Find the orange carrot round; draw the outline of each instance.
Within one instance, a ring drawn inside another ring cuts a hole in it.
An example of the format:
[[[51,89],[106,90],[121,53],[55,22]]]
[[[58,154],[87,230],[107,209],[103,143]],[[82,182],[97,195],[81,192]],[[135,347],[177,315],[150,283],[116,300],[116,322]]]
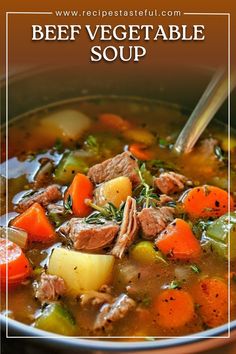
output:
[[[152,154],[150,150],[148,150],[146,145],[142,143],[134,143],[129,146],[129,151],[138,159],[145,161],[150,160],[152,158]]]
[[[92,199],[93,195],[93,186],[89,178],[81,173],[77,173],[68,189],[67,190],[65,194],[64,200],[65,206],[71,208],[73,214],[80,217],[84,217],[88,215],[91,211],[91,207],[87,205],[86,206],[85,200],[88,199]]]
[[[205,323],[210,327],[214,327],[218,326],[227,322],[228,310],[228,293],[227,284],[222,281],[223,280],[212,278],[206,278],[201,280],[195,288],[194,286],[194,299],[199,306],[199,310],[200,315]]]
[[[177,218],[162,231],[158,237],[155,244],[162,253],[169,256],[170,258],[177,259],[181,259],[186,260],[198,257],[201,253],[201,247],[199,241],[195,237],[188,223],[181,219]]]
[[[100,122],[105,126],[111,130],[124,131],[130,128],[131,127],[131,123],[128,121],[117,115],[109,113],[105,113],[107,114],[101,114],[99,117]]]
[[[0,239],[0,270],[1,288],[4,292],[8,278],[8,283],[9,287],[13,287],[20,284],[23,281],[29,276],[31,272],[31,268],[28,260],[24,254],[19,246],[12,242],[8,240],[4,239]]]
[[[158,318],[158,324],[163,327],[168,328],[176,328],[181,327],[193,319],[194,315],[194,304],[193,300],[191,296],[188,292],[182,290],[174,289],[168,289],[160,293],[157,299],[154,304],[154,309],[157,314]]]
[[[11,226],[17,227],[26,231],[29,235],[29,241],[47,242],[51,242],[55,236],[55,232],[46,215],[43,207],[39,203],[35,203],[24,212],[18,216],[11,222]]]
[[[233,200],[231,196],[224,190],[214,186],[203,185],[205,186],[196,187],[190,190],[184,197],[183,202],[184,208],[186,213],[193,217],[198,218],[218,217],[228,212],[228,199],[230,199],[230,210],[233,210]]]

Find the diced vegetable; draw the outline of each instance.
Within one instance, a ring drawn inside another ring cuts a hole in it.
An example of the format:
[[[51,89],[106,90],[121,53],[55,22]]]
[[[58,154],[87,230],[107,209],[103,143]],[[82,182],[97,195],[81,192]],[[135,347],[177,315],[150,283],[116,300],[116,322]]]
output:
[[[68,189],[67,190],[65,194],[64,201],[65,206],[67,210],[70,208],[74,215],[81,217],[85,217],[86,216],[91,212],[91,208],[85,202],[86,199],[92,199],[93,193],[93,186],[91,182],[88,177],[80,173],[77,173]]]
[[[89,135],[86,140],[84,144],[84,148],[87,152],[91,153],[94,158],[95,154],[98,159],[97,163],[98,162],[100,162],[99,156],[103,156],[104,159],[109,158],[113,155],[120,153],[123,149],[123,144],[122,140],[117,137],[113,135],[112,136],[106,132],[100,131],[98,131],[92,135]],[[93,159],[92,163],[96,162],[97,161]]]
[[[150,160],[151,160],[153,156],[152,152],[148,149],[146,145],[142,143],[134,143],[129,146],[129,150],[137,159],[145,161]]]
[[[140,263],[147,264],[151,264],[157,262],[162,262],[166,263],[165,259],[164,258],[161,254],[161,253],[155,250],[154,247],[153,243],[149,241],[140,241],[140,242],[133,246],[130,251],[130,255],[132,259]]]
[[[232,260],[236,258],[236,212],[231,212],[233,213],[223,215],[218,219],[211,223],[207,228],[206,232],[206,236],[215,251],[220,255],[228,259],[228,249],[229,237],[230,239],[230,259]]]
[[[160,293],[154,305],[154,309],[157,314],[158,325],[167,328],[175,328],[182,327],[193,319],[194,315],[194,303],[192,298],[188,292],[182,290],[176,289],[167,289]]]
[[[154,135],[150,132],[147,130],[143,128],[131,128],[133,129],[126,130],[123,134],[126,139],[130,141],[134,141],[136,142],[145,144],[146,146],[150,146],[154,144],[155,144],[156,140]]]
[[[66,308],[61,305],[57,303],[51,303],[44,308],[41,315],[36,320],[34,326],[39,329],[67,336],[71,336],[75,334],[76,324],[75,326],[75,321],[71,314]]]
[[[131,123],[128,121],[117,115],[109,113],[105,113],[107,114],[102,114],[99,116],[99,120],[103,125],[112,130],[117,131],[124,131],[130,128],[131,127]]]
[[[24,230],[28,233],[29,241],[46,242],[51,242],[55,237],[55,232],[47,217],[43,208],[40,204],[35,203],[24,212],[18,216],[11,222],[11,226],[19,228]]]
[[[192,217],[200,218],[217,217],[221,216],[228,211],[228,200],[230,197],[230,210],[234,209],[233,208],[233,200],[231,196],[224,190],[214,186],[205,185],[200,187],[196,187],[192,189],[184,196],[183,203],[186,214],[187,213]]]
[[[31,272],[31,268],[28,260],[24,254],[19,246],[9,240],[4,239],[0,239],[0,272],[1,290],[4,291],[7,280],[8,275],[8,286],[13,287],[21,283],[29,276]]]
[[[63,141],[70,141],[70,139],[76,140],[76,139],[80,138],[84,131],[88,129],[91,123],[90,118],[81,112],[72,109],[68,110],[62,110],[58,112],[49,115],[40,120],[40,124],[46,136],[51,136],[55,138],[59,138]]]
[[[171,258],[176,259],[181,259],[186,260],[195,258],[200,256],[201,252],[200,242],[196,239],[188,223],[181,219],[177,218],[163,230],[156,241],[156,245],[163,254],[167,255]]]
[[[112,203],[115,207],[119,207],[121,203],[126,201],[127,197],[132,195],[132,184],[129,178],[127,177],[122,176],[113,179],[102,184],[98,187],[95,189],[94,193],[95,201],[97,205],[102,206],[106,205],[108,203]]]
[[[64,184],[72,183],[71,182],[78,171],[79,172],[82,173],[86,173],[88,170],[88,166],[84,159],[79,151],[73,151],[65,154],[56,169],[54,177],[56,182]]]
[[[204,322],[210,327],[215,327],[227,322],[228,306],[228,293],[227,284],[222,281],[222,280],[214,278],[205,278],[200,281],[194,289],[194,298],[195,302],[200,306],[198,310]]]
[[[56,248],[50,257],[48,269],[48,273],[62,277],[65,281],[68,293],[73,295],[77,295],[89,290],[98,290],[103,285],[108,283],[111,279],[114,262],[114,257],[110,255],[94,254],[88,254],[61,248]]]
[[[28,240],[28,236],[27,232],[21,229],[19,229],[11,227],[0,227],[0,237],[4,238],[8,238],[8,240],[12,241],[23,249],[25,249],[27,246]]]

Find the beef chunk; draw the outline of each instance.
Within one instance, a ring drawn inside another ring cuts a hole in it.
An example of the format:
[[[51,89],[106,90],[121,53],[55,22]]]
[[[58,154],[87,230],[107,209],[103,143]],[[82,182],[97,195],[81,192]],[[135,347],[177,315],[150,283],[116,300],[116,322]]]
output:
[[[82,306],[93,305],[93,306],[100,305],[106,303],[112,303],[114,299],[112,295],[111,294],[111,289],[107,285],[103,285],[99,290],[99,291],[90,290],[80,296],[80,303]]]
[[[158,233],[159,233],[166,227],[168,223],[172,222],[174,218],[173,216],[174,212],[174,209],[170,207],[166,207],[164,206],[160,208],[145,208],[140,212],[138,213],[138,217],[141,227],[143,233],[143,237],[147,239],[154,239]]]
[[[136,159],[129,152],[125,152],[98,164],[91,167],[88,172],[88,177],[96,184],[98,184],[112,179],[120,176],[124,176],[129,177],[133,185],[136,186],[140,183],[140,179],[137,172],[138,166]]]
[[[113,323],[125,317],[129,311],[133,310],[134,309],[136,305],[135,301],[125,294],[121,294],[120,296],[115,299],[114,299],[113,303],[109,304],[107,303],[103,305],[96,319],[94,327],[95,330],[100,330],[102,329],[106,331],[108,328],[108,330],[112,327],[112,323]]]
[[[154,179],[154,183],[157,188],[163,193],[168,194],[176,193],[182,191],[185,187],[186,184],[191,185],[192,183],[184,176],[180,174],[173,172],[162,172],[159,177]]]
[[[66,290],[65,282],[62,278],[55,275],[51,275],[47,274],[45,272],[41,274],[40,282],[36,285],[35,297],[43,303],[49,301],[53,301],[57,300],[60,296],[64,294]]]
[[[60,231],[65,235],[68,235],[73,242],[75,249],[80,250],[95,251],[101,249],[110,245],[113,240],[118,233],[119,229],[119,226],[113,222],[108,221],[103,224],[90,224],[86,223],[84,219],[80,218],[73,218],[65,224],[60,227]]]
[[[47,209],[49,213],[61,215],[63,215],[65,212],[66,211],[63,205],[56,204],[52,203],[51,203],[47,205]]]
[[[174,200],[173,198],[165,194],[161,194],[159,197],[158,205],[161,206],[162,206],[170,202],[173,202]]]
[[[121,259],[125,251],[130,245],[133,242],[138,230],[137,214],[136,205],[136,201],[133,197],[128,197],[126,201],[125,207],[124,210],[122,223],[118,237],[115,245],[111,253],[115,256]]]
[[[27,195],[23,198],[21,199],[19,203],[16,207],[16,211],[21,213],[22,212],[23,212],[36,202],[40,204],[44,207],[45,207],[52,202],[56,202],[62,198],[62,194],[58,185],[54,184],[52,185],[51,185],[46,188],[42,188],[35,192],[36,193],[30,194],[28,197]]]

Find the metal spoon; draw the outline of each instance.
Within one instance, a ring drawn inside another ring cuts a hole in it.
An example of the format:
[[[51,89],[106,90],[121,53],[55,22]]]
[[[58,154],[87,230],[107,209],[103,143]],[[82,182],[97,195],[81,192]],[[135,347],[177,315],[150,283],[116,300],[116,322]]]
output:
[[[178,153],[189,153],[203,132],[214,116],[217,111],[225,100],[228,94],[228,72],[224,69],[219,69],[215,74],[212,79],[199,101],[193,112],[179,135],[172,149]],[[230,91],[235,87],[236,83],[236,71],[235,69],[231,76],[231,80]]]

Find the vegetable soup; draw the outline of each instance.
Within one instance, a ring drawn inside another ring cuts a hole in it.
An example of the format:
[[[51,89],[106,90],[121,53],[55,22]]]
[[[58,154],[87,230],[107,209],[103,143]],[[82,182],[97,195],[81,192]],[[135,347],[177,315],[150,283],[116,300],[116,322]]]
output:
[[[227,323],[229,317],[236,319],[236,274],[235,270],[236,250],[236,134],[232,132],[231,142],[230,179],[228,175],[228,149],[227,126],[215,122],[207,129],[190,154],[180,156],[172,151],[173,144],[187,118],[187,113],[179,106],[144,99],[109,97],[90,97],[62,103],[27,114],[10,122],[8,142],[8,162],[5,149],[6,137],[2,136],[0,260],[1,288],[1,310],[4,315],[39,329],[68,336],[97,337],[134,337],[134,340],[161,337],[181,336],[195,333]],[[8,308],[6,308],[6,285],[8,289]],[[231,180],[230,194],[227,183]]]

